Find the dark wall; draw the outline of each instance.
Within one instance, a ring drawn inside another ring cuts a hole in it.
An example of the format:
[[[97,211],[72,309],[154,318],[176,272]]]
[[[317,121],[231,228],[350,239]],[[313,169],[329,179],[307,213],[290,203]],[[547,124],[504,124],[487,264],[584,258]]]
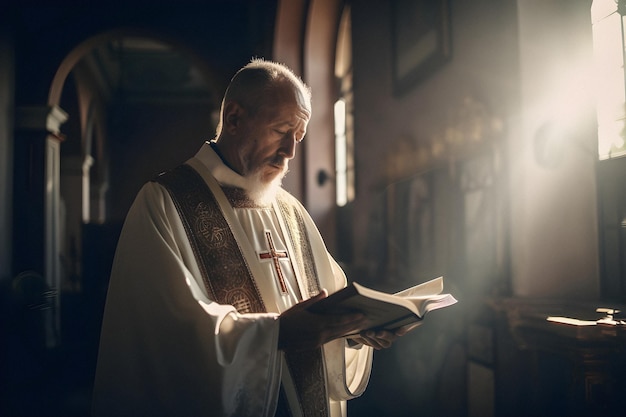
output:
[[[110,128],[110,150],[111,156],[110,191],[108,200],[110,204],[109,216],[111,221],[122,221],[136,194],[141,186],[161,172],[171,169],[195,155],[203,142],[213,138],[215,128],[211,115],[214,110],[211,103],[202,104],[194,103],[169,104],[129,103],[117,107],[118,116],[115,123]]]
[[[271,52],[272,32],[276,0],[249,2],[244,0],[226,1],[217,0],[205,2],[171,2],[151,4],[147,7],[146,3],[138,1],[103,3],[80,3],[59,1],[51,4],[35,4],[15,2],[5,9],[12,20],[16,31],[16,49],[18,60],[17,82],[18,86],[18,104],[45,102],[53,76],[61,62],[70,51],[83,41],[111,30],[129,28],[139,32],[150,33],[178,42],[196,53],[205,60],[218,78],[217,85],[227,83],[233,72],[253,56],[268,56]]]

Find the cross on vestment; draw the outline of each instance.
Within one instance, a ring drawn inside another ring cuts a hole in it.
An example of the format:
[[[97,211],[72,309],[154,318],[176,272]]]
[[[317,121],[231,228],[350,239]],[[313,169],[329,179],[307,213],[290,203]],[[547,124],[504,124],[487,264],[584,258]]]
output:
[[[280,287],[283,294],[288,294],[288,290],[286,284],[283,272],[279,261],[289,261],[288,253],[285,251],[277,251],[274,244],[271,231],[269,230],[265,230],[265,236],[268,244],[269,250],[268,252],[263,252],[259,253],[259,258],[262,260],[272,260],[276,274],[277,279]]]

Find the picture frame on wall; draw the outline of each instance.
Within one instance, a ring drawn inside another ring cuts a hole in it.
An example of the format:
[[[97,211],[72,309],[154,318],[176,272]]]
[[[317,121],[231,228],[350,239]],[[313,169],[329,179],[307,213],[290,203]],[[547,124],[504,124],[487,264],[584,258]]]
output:
[[[450,0],[392,0],[391,5],[391,14],[393,70],[393,91],[396,96],[402,95],[430,76],[450,60],[451,56]]]

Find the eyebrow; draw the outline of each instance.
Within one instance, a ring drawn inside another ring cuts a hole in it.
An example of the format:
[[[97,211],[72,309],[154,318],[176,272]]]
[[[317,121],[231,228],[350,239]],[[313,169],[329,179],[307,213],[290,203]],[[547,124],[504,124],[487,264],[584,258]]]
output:
[[[287,121],[280,121],[282,122],[277,122],[275,125],[275,127],[288,127],[291,129],[293,129],[298,128],[298,124],[300,123],[295,123]],[[300,129],[303,130],[305,129]]]

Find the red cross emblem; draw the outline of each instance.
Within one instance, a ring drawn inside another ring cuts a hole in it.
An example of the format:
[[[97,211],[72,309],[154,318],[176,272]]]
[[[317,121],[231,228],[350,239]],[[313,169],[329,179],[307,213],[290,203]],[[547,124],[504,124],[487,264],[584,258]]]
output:
[[[280,261],[289,261],[288,253],[285,251],[277,251],[274,244],[272,236],[271,231],[267,230],[266,229],[265,234],[269,249],[269,251],[265,252],[259,253],[260,260],[272,260],[276,274],[276,277],[279,283],[281,290],[283,294],[288,294],[288,292],[284,277],[280,263]]]

